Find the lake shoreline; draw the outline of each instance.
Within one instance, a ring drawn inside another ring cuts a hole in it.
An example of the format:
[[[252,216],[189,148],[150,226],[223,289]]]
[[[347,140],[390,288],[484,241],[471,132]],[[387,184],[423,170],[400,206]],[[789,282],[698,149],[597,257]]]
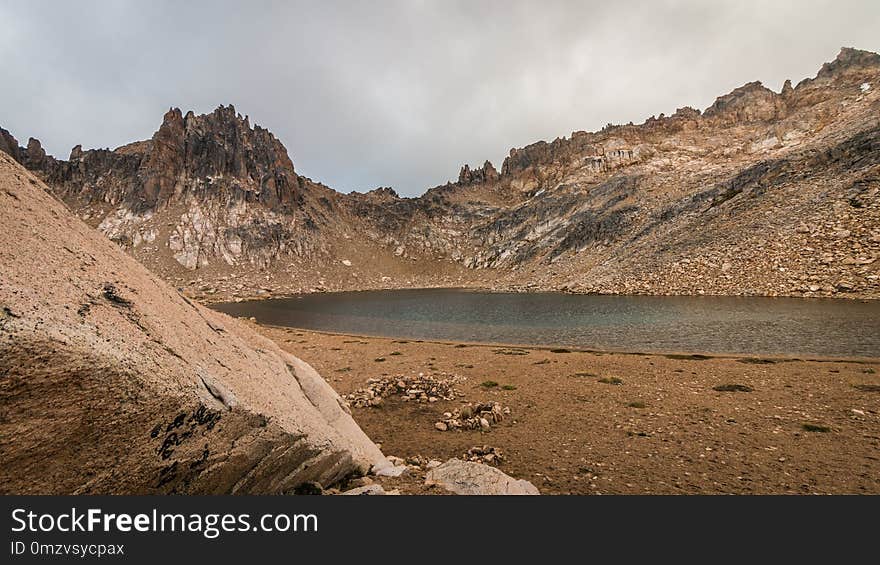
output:
[[[603,355],[642,356],[657,356],[683,360],[724,359],[759,363],[763,360],[771,360],[779,363],[801,361],[805,362],[826,363],[842,362],[860,364],[871,364],[880,363],[880,356],[870,357],[797,356],[780,354],[769,354],[731,353],[704,351],[680,350],[676,351],[622,350],[599,348],[587,348],[558,344],[533,344],[521,343],[428,339],[400,336],[376,335],[321,330],[264,323],[252,319],[248,321],[261,327],[282,331],[292,330],[311,334],[371,340],[375,339],[396,341],[405,340],[409,342],[451,346],[459,346],[493,348],[508,348],[551,352],[555,349],[565,349],[569,352]]]
[[[449,290],[494,293],[501,294],[527,294],[558,293],[576,296],[664,297],[693,298],[774,298],[816,300],[854,301],[875,302],[880,301],[880,296],[839,293],[823,295],[810,295],[802,293],[783,294],[739,293],[710,293],[696,294],[692,293],[608,292],[580,291],[568,288],[519,286],[493,286],[489,285],[455,286],[372,286],[367,285],[360,287],[325,289],[304,289],[300,291],[269,291],[262,293],[252,293],[233,296],[227,293],[204,294],[190,291],[191,297],[209,306],[227,303],[235,303],[273,299],[285,299],[316,295],[389,291]]]
[[[419,374],[453,381],[461,396],[451,400],[416,402],[391,395],[377,407],[351,407],[352,416],[385,453],[415,462],[464,456],[473,447],[495,447],[504,457],[498,468],[515,477],[530,480],[545,494],[808,493],[880,493],[880,377],[880,361],[769,359],[756,363],[742,357],[696,356],[581,351],[555,352],[547,348],[427,341],[359,336],[264,326],[243,320],[285,349],[309,363],[342,395],[356,394],[378,379],[416,378]],[[496,401],[511,414],[485,431],[466,429],[437,430],[436,424],[464,405]],[[434,494],[416,469],[401,479],[375,479],[406,494]]]

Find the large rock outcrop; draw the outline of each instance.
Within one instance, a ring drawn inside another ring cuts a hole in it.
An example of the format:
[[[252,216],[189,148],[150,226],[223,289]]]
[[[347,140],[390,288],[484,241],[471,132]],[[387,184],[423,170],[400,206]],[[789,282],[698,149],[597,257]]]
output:
[[[37,178],[5,154],[0,154],[0,353],[0,488],[3,493],[287,493],[308,480],[329,484],[384,460],[381,453],[352,420],[340,398],[313,369],[235,320],[191,302],[70,213]],[[279,197],[277,184],[261,184],[269,199]]]

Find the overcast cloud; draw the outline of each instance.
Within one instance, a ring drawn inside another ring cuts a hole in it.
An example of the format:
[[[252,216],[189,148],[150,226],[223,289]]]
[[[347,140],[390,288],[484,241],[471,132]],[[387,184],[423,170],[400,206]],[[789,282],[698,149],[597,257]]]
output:
[[[844,45],[880,52],[880,1],[862,1],[592,2],[514,1],[241,2],[165,2],[0,0],[0,123],[24,143],[30,135],[41,139],[48,152],[66,159],[72,146],[113,147],[152,135],[169,106],[202,113],[226,103],[275,133],[285,144],[298,171],[344,192],[390,185],[408,196],[455,178],[462,163],[478,165],[488,158],[498,167],[510,148],[615,123],[635,122],[686,105],[704,109],[719,95],[755,79],[778,91],[786,77],[796,82],[814,73]]]

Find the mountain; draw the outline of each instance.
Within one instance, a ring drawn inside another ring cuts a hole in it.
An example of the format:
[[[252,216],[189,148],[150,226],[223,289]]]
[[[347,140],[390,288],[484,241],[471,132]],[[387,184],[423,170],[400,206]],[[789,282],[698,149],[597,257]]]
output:
[[[49,193],[49,188],[7,155],[0,153],[0,265],[0,445],[0,494],[35,494],[288,493],[306,482],[334,483],[385,459],[354,422],[336,392],[306,363],[288,354],[240,322],[192,302],[74,216]],[[121,185],[112,187],[113,195],[126,193]],[[122,162],[126,157],[104,155]],[[56,163],[58,170],[71,164]]]
[[[41,176],[70,208],[164,277],[205,296],[233,298],[268,292],[413,286],[475,286],[512,289],[561,289],[579,292],[668,294],[745,294],[880,297],[880,209],[877,204],[880,157],[880,55],[845,47],[833,62],[824,64],[815,77],[775,92],[754,81],[718,98],[705,112],[685,107],[638,124],[616,125],[511,150],[499,170],[487,161],[480,168],[462,167],[456,182],[432,188],[419,198],[402,198],[389,188],[344,195],[296,173],[284,147],[265,129],[252,126],[230,106],[202,116],[170,110],[152,139],[109,150],[73,150],[67,162],[48,157],[35,139],[24,147],[0,130],[0,147]]]

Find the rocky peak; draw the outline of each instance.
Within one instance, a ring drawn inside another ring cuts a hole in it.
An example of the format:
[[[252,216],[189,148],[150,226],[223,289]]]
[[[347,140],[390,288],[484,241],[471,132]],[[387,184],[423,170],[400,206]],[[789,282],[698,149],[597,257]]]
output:
[[[237,114],[233,105],[219,107],[209,114],[197,115],[190,111],[184,116],[179,108],[172,108],[164,116],[162,125],[152,138],[152,145],[141,169],[147,201],[161,202],[174,193],[176,184],[182,179],[199,179],[208,185],[223,184],[238,191],[247,199],[256,199],[271,205],[292,202],[300,185],[293,165],[284,146],[271,132],[258,126],[250,127],[249,118]]]
[[[481,168],[471,170],[469,165],[465,164],[461,169],[459,174],[458,183],[461,185],[478,184],[495,182],[500,179],[500,175],[494,166],[490,161],[486,160]]]
[[[164,115],[162,123],[150,140],[128,144],[113,151],[102,149],[84,151],[79,144],[71,150],[70,161],[58,161],[47,155],[38,140],[31,138],[26,148],[20,148],[17,141],[5,130],[0,130],[0,148],[30,169],[38,172],[65,197],[72,196],[115,203],[129,202],[133,209],[154,208],[195,191],[227,201],[239,199],[262,202],[270,206],[291,204],[298,201],[301,184],[283,144],[269,131],[258,126],[251,127],[248,117],[237,114],[233,105],[219,107],[210,114],[197,115],[190,111],[184,116],[179,108],[170,108]]]
[[[378,187],[371,190],[366,193],[366,196],[370,196],[382,200],[394,200],[400,198],[397,192],[393,188],[389,187]]]
[[[8,131],[0,126],[0,151],[4,152],[13,157],[16,161],[21,162],[20,151],[17,139]]]
[[[718,97],[714,103],[702,113],[704,117],[725,123],[743,123],[772,120],[781,116],[785,108],[780,96],[764,86],[760,81],[754,81],[737,88],[725,95]]]
[[[847,47],[843,47],[833,62],[824,63],[816,78],[833,78],[841,75],[855,72],[856,73],[867,70],[875,72],[880,70],[880,54],[862,50]]]

